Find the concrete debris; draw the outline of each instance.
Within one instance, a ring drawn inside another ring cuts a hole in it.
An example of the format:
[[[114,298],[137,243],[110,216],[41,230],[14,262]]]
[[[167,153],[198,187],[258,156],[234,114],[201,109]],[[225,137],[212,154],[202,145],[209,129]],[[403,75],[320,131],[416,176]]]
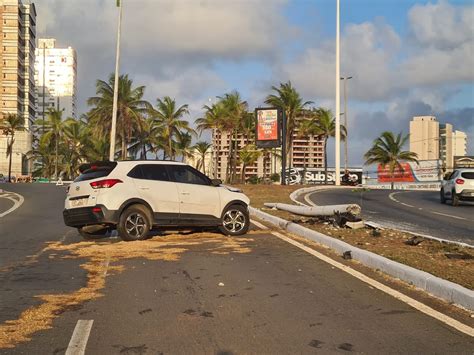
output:
[[[308,216],[331,216],[336,213],[349,213],[353,215],[359,215],[361,211],[361,207],[356,204],[333,205],[323,206],[316,206],[312,207],[291,205],[290,204],[276,203],[263,203],[266,207],[279,209],[299,215]]]
[[[359,221],[357,222],[346,222],[345,225],[346,226],[352,229],[358,229],[365,228],[365,225],[363,221]]]
[[[221,287],[224,286],[225,286],[224,283],[221,282],[217,285]]]
[[[346,260],[351,260],[352,258],[351,251],[345,251],[342,256],[344,256],[342,257]]]

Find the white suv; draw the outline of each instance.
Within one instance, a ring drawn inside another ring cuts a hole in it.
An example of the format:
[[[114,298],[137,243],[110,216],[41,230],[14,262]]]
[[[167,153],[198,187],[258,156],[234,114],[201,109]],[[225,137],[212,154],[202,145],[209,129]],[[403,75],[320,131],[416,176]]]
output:
[[[451,199],[452,205],[457,206],[461,200],[474,200],[474,169],[456,169],[448,178],[448,179],[442,182],[442,186],[440,192],[440,199],[441,203],[446,203],[446,199]]]
[[[121,161],[117,162],[101,162],[81,165],[80,169],[81,175],[69,186],[63,216],[66,225],[77,228],[82,236],[87,239],[98,237],[116,228],[121,238],[127,241],[146,239],[150,229],[158,227],[218,227],[221,232],[228,235],[240,235],[246,233],[249,227],[249,216],[248,211],[249,199],[240,190],[225,186],[217,179],[212,180],[197,170],[185,164],[171,161]]]

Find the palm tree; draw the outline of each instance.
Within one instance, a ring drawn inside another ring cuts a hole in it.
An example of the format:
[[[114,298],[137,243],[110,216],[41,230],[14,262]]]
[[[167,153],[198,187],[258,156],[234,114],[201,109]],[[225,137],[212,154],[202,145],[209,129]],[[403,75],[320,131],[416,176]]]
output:
[[[141,129],[144,118],[151,108],[151,105],[146,101],[142,99],[144,94],[145,86],[133,87],[133,81],[126,75],[119,76],[118,94],[117,117],[117,129],[121,142],[121,149],[122,159],[127,159],[127,147],[135,133]],[[96,92],[97,96],[91,97],[87,100],[87,104],[93,107],[89,113],[90,120],[94,128],[95,137],[101,137],[110,135],[112,116],[113,99],[115,75],[111,74],[108,81],[97,80],[96,85]]]
[[[181,162],[185,162],[187,158],[193,157],[192,137],[190,133],[186,132],[181,132],[177,135],[177,139],[174,143],[175,149],[174,147],[175,151],[178,155],[181,155]]]
[[[292,156],[292,140],[293,134],[297,125],[296,118],[308,105],[312,104],[312,101],[303,101],[300,95],[292,85],[290,81],[286,83],[280,83],[279,87],[272,86],[272,90],[276,92],[276,94],[269,94],[264,102],[285,112],[286,118],[286,135],[285,139],[287,150],[287,158],[291,165],[292,162],[288,159]]]
[[[204,117],[195,120],[197,130],[201,133],[205,130],[212,130],[213,137],[212,140],[215,145],[214,149],[215,157],[214,178],[218,178],[219,157],[220,153],[219,148],[220,144],[218,144],[217,139],[222,132],[223,125],[224,111],[224,107],[221,102],[219,102],[212,105],[213,106],[204,105],[203,108],[205,111]]]
[[[403,170],[400,160],[410,161],[418,163],[418,157],[416,153],[402,150],[404,145],[408,139],[410,135],[403,137],[401,132],[395,137],[393,133],[389,131],[384,131],[379,137],[375,139],[371,148],[365,153],[364,157],[366,160],[365,164],[370,164],[379,163],[384,169],[388,164],[391,178],[391,188],[393,191],[394,185],[394,172],[396,168]]]
[[[72,178],[79,173],[79,167],[87,158],[87,152],[86,147],[92,144],[89,138],[90,132],[85,122],[71,118],[70,118],[65,121],[63,140],[64,139],[66,149],[64,151],[65,158],[63,160],[63,167],[64,171],[68,177]]]
[[[241,179],[242,183],[245,183],[245,174],[247,166],[254,164],[258,159],[262,153],[261,151],[256,150],[256,149],[255,145],[250,144],[245,147],[239,153],[240,160],[242,164],[241,171]]]
[[[175,137],[176,137],[183,131],[190,133],[194,133],[194,130],[189,126],[189,122],[182,119],[184,115],[189,114],[188,105],[186,104],[177,107],[176,101],[168,96],[165,96],[163,99],[157,98],[157,108],[152,110],[151,113],[157,125],[161,127],[162,133],[162,138],[166,141],[166,146],[164,150],[163,159],[167,156],[173,160],[175,157],[176,153],[173,142]]]
[[[13,147],[15,140],[15,131],[24,131],[24,117],[9,113],[0,121],[0,128],[5,136],[11,136],[7,143],[6,157],[9,158],[8,177],[8,182],[11,182],[11,171],[12,163]]]
[[[58,178],[59,158],[59,147],[63,134],[66,124],[62,119],[62,114],[63,110],[49,109],[45,119],[40,119],[36,120],[35,124],[39,126],[43,126],[44,125],[46,132],[42,135],[41,139],[43,143],[48,142],[54,143],[55,157],[55,165],[54,178],[57,179]]]
[[[199,156],[199,160],[198,160],[196,168],[201,171],[205,174],[206,173],[205,160],[207,154],[208,154],[209,150],[212,145],[209,143],[204,141],[200,141],[195,144],[194,149],[198,154]]]
[[[227,131],[230,136],[230,141],[229,160],[227,173],[227,177],[232,184],[234,180],[236,172],[237,162],[237,135],[239,130],[241,131],[246,115],[248,115],[248,106],[247,102],[242,100],[240,94],[236,91],[233,92],[224,94],[225,95],[219,98],[224,110],[223,115],[222,126],[223,130]]]

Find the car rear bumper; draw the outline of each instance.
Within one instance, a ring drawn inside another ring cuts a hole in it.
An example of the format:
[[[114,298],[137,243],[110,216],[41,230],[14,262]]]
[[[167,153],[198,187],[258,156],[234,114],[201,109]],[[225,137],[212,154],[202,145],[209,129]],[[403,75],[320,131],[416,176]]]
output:
[[[465,189],[459,194],[458,195],[460,199],[465,200],[474,200],[474,190],[470,189],[469,190]]]
[[[105,224],[109,225],[113,225],[118,223],[118,215],[117,211],[112,211],[108,209],[101,205],[97,205],[90,207],[83,207],[63,210],[63,217],[65,225],[72,227],[79,228],[88,225]]]

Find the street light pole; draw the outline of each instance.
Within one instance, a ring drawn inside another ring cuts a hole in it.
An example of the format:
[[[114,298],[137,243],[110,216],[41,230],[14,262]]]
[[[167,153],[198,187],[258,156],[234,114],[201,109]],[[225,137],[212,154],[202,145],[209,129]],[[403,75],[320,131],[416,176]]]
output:
[[[340,0],[336,0],[337,5],[336,8],[336,73],[335,77],[336,81],[335,104],[336,108],[335,123],[335,185],[338,186],[340,185]]]
[[[347,115],[347,80],[352,79],[352,75],[348,77],[341,77],[341,80],[344,80],[344,126],[346,130],[346,136],[344,140],[344,147],[345,159],[344,166],[346,171],[348,168],[348,136]]]
[[[114,85],[113,110],[112,111],[112,121],[110,141],[109,157],[109,161],[114,161],[115,155],[115,149],[116,127],[117,114],[118,96],[119,74],[120,48],[121,21],[122,19],[122,10],[123,6],[120,0],[117,0],[117,5],[119,8],[119,15],[117,33],[116,58],[115,72]]]

